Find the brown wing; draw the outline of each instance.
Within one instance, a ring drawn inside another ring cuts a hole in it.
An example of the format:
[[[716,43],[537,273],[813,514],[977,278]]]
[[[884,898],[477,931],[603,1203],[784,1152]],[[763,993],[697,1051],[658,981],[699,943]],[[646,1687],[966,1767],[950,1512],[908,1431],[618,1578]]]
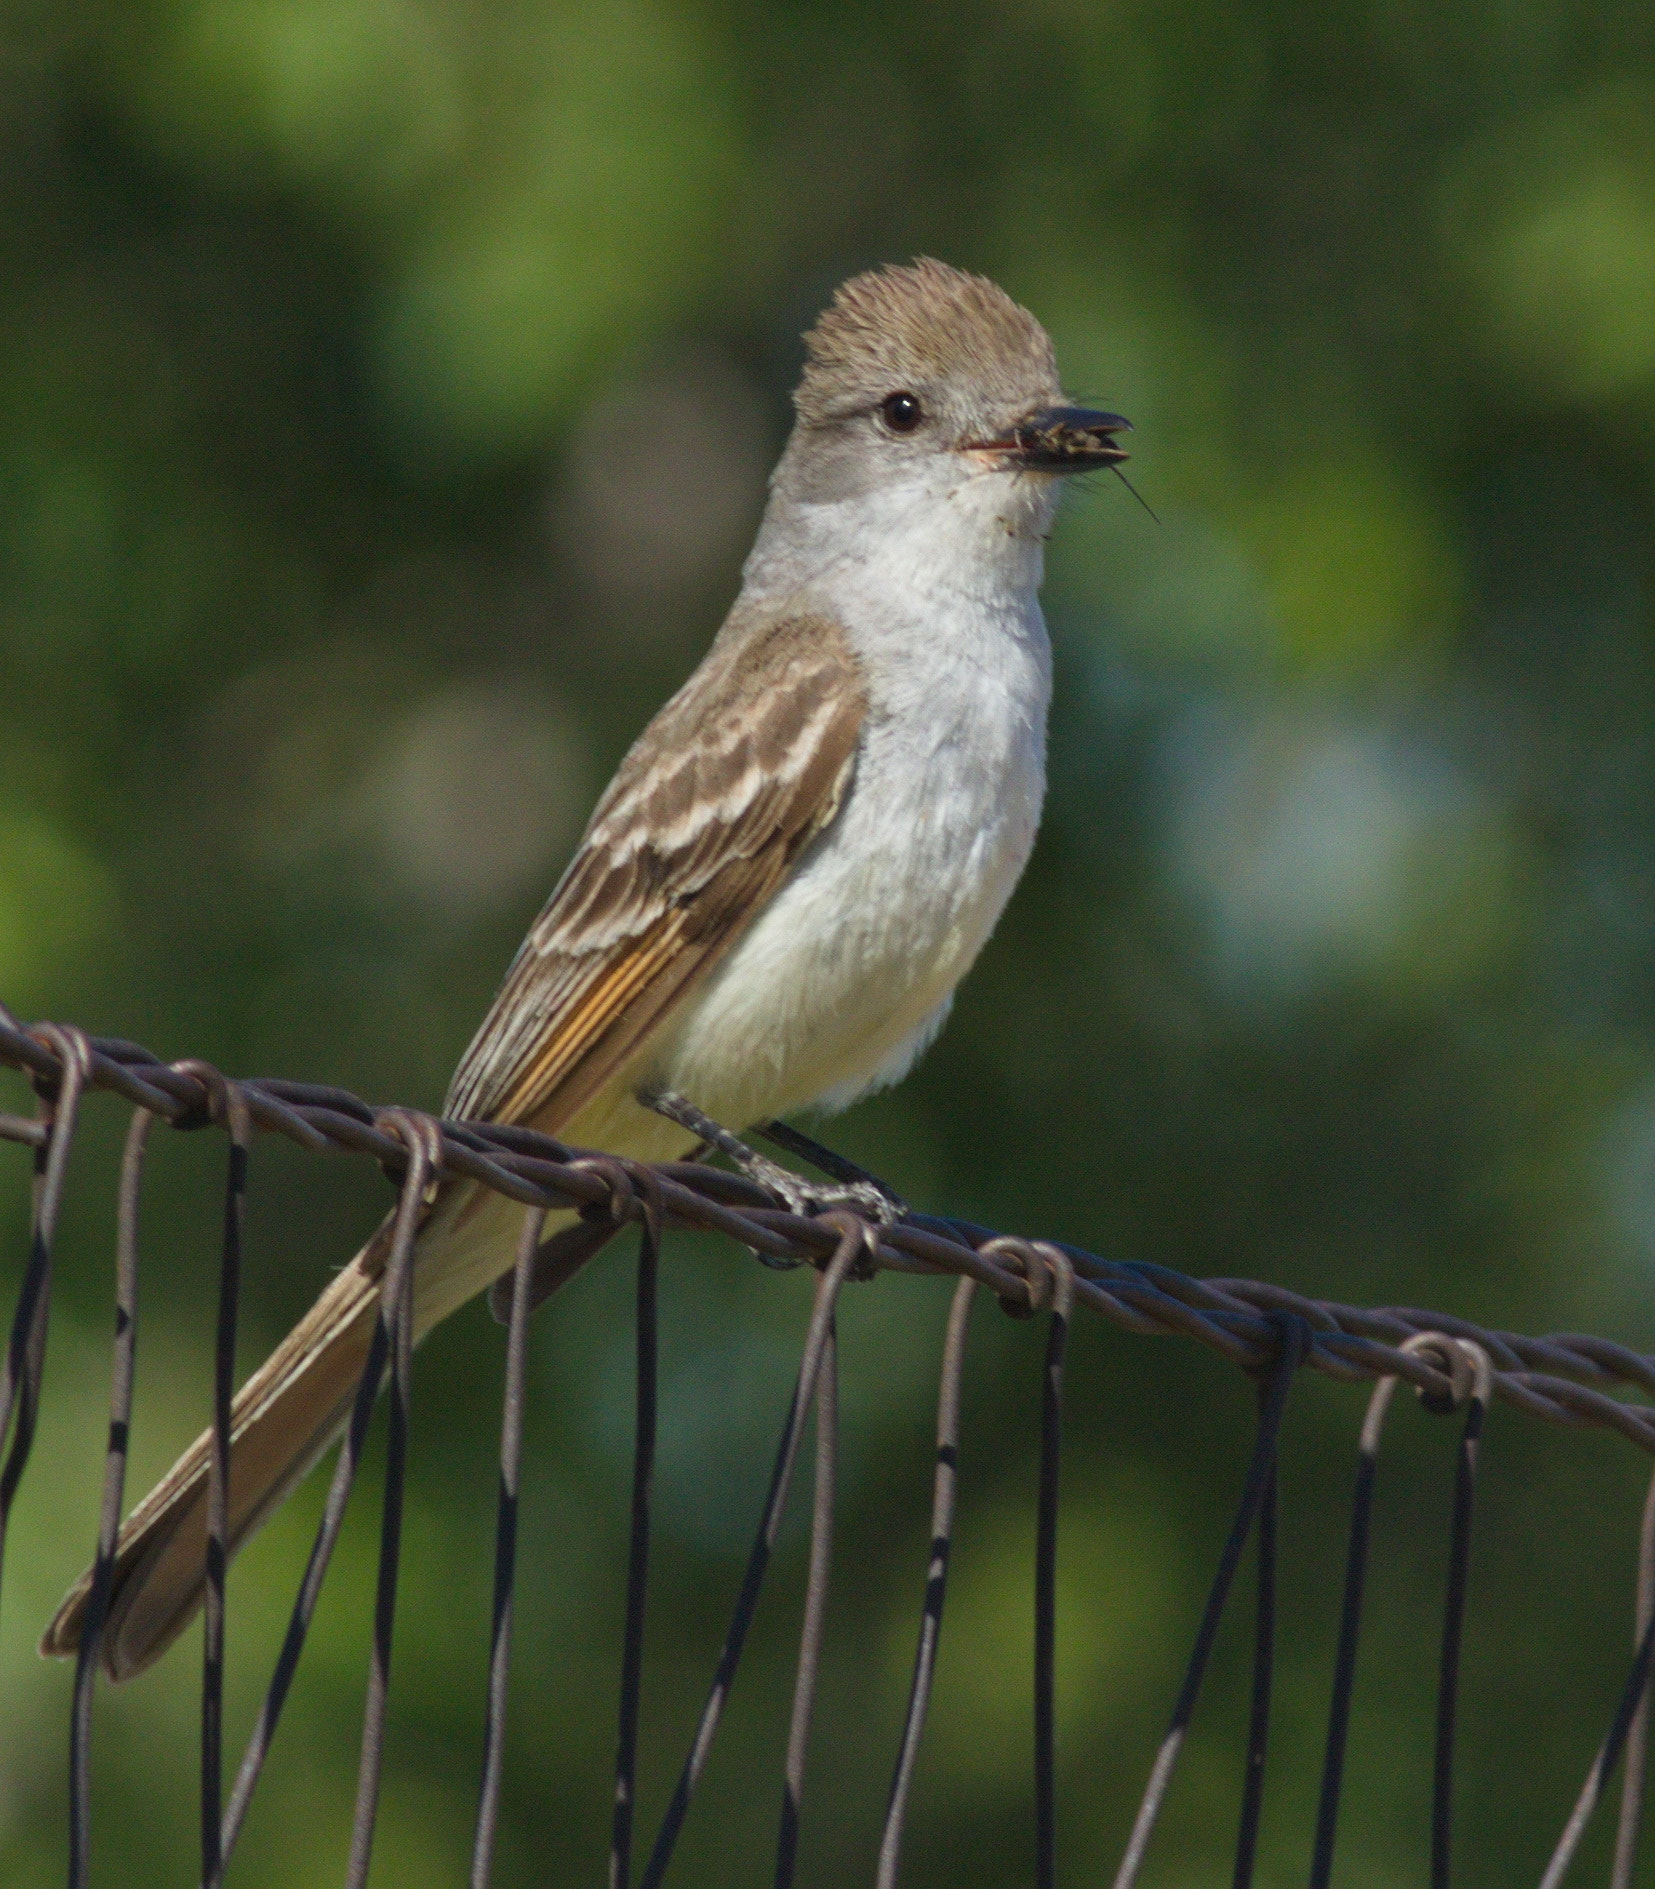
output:
[[[595,812],[580,848],[527,937],[453,1079],[445,1111],[454,1117],[532,1124],[552,1133],[598,1090],[710,968],[781,885],[801,851],[834,818],[849,779],[866,705],[859,667],[842,630],[829,619],[794,617],[759,625],[732,620],[687,685],[663,708],[626,757]]]

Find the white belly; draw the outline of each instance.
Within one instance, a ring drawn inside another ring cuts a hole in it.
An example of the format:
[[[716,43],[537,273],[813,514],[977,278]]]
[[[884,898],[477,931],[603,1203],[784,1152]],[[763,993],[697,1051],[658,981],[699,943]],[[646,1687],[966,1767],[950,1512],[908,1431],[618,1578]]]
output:
[[[681,1156],[697,1138],[636,1102],[639,1090],[673,1089],[733,1131],[811,1104],[841,1107],[869,1088],[898,1078],[927,1043],[1004,907],[1032,848],[1044,789],[1045,664],[1042,638],[1029,660],[991,677],[978,669],[934,680],[920,713],[902,704],[867,729],[852,784],[838,816],[660,1042],[622,1071],[560,1132],[569,1142],[651,1161]],[[422,1272],[416,1318],[421,1333],[498,1276],[511,1260],[523,1209],[502,1197],[456,1195],[441,1268]],[[554,1216],[549,1232],[573,1216]]]
[[[649,1158],[678,1152],[687,1138],[633,1101],[640,1088],[673,1089],[732,1130],[812,1104],[835,1107],[900,1076],[942,1023],[954,990],[989,936],[1030,854],[1043,800],[1051,652],[1038,605],[1043,536],[1055,499],[1048,482],[950,475],[937,489],[872,493],[860,519],[824,508],[831,553],[815,557],[783,543],[771,575],[763,536],[746,571],[749,590],[781,607],[832,615],[847,631],[862,665],[870,704],[851,785],[836,818],[679,1017],[565,1129],[570,1140]]]
[[[955,987],[977,956],[1005,905],[1032,848],[1043,796],[1045,713],[1049,682],[1042,627],[991,669],[970,661],[929,667],[903,701],[885,692],[884,713],[866,729],[853,781],[839,816],[731,953],[651,1060],[644,1079],[680,1091],[719,1121],[736,1126],[808,1105],[842,1106],[867,1089],[898,1078],[940,1025]]]

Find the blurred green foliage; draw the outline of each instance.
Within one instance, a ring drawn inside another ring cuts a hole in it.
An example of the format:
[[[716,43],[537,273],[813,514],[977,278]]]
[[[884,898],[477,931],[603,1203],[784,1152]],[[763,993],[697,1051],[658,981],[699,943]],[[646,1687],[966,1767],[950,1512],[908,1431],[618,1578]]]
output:
[[[1191,1269],[1655,1345],[1655,700],[1650,593],[1655,413],[1655,13],[1631,0],[1002,0],[1001,5],[639,0],[3,0],[0,28],[0,987],[8,1001],[251,1073],[303,1075],[430,1106],[609,766],[704,644],[732,592],[810,317],[840,276],[922,251],[994,273],[1051,325],[1070,386],[1132,415],[1147,516],[1113,483],[1076,495],[1053,541],[1048,596],[1060,663],[1050,814],[1030,876],[925,1068],[832,1131],[919,1203]],[[1098,1881],[1118,1853],[1248,1447],[1250,1388],[1215,1359],[1084,1324],[1077,1336],[1063,1572],[1062,1807],[1065,1881]],[[1625,1655],[1639,1467],[1626,1445],[1494,1416],[1467,1649],[1461,1882],[1532,1880],[1605,1718]],[[597,1882],[604,1866],[629,1425],[628,1265],[616,1257],[582,1280],[536,1327],[516,1690],[499,1883]],[[887,1278],[846,1306],[848,1502],[804,1852],[807,1882],[867,1880],[923,1581],[929,1402],[945,1289]],[[780,1411],[806,1295],[726,1250],[683,1241],[668,1264],[659,1575],[653,1592],[644,1821],[659,1807],[711,1668]],[[1028,1878],[1030,1474],[1040,1333],[979,1309],[956,1578],[910,1848],[912,1885]],[[413,1491],[377,1881],[417,1889],[464,1880],[486,1649],[498,1333],[475,1309],[420,1354]],[[33,1660],[33,1637],[90,1544],[103,1418],[114,1108],[95,1105],[64,1237],[46,1420],[12,1539],[0,1640],[0,1876],[22,1889],[61,1880],[68,1673]],[[1420,1880],[1449,1434],[1399,1407],[1359,1690],[1341,1880],[1377,1888]],[[1303,1879],[1359,1393],[1315,1381],[1295,1400],[1284,1476],[1285,1628],[1261,1882]],[[348,1532],[235,1879],[290,1888],[338,1880],[351,1798],[375,1530],[366,1500]],[[205,1416],[217,1142],[163,1137],[150,1191],[135,1490]],[[142,1887],[191,1877],[194,1657],[189,1647],[98,1709],[98,1881]],[[775,1813],[802,1543],[793,1528],[686,1842],[684,1883],[760,1883]],[[246,1358],[262,1352],[383,1209],[377,1174],[261,1143],[255,1155]],[[1148,1882],[1221,1881],[1237,1803],[1246,1652],[1227,1635]],[[309,1487],[234,1576],[232,1725],[246,1726],[320,1497]],[[27,1189],[15,1154],[0,1269],[16,1275]]]

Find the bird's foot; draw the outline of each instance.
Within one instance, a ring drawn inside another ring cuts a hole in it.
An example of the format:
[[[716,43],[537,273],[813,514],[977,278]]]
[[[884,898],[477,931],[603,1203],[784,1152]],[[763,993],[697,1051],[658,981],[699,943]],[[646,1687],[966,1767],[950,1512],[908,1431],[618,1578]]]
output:
[[[772,1120],[759,1125],[756,1132],[765,1139],[814,1166],[840,1184],[838,1189],[821,1190],[828,1194],[842,1194],[844,1203],[871,1214],[881,1225],[890,1225],[909,1214],[909,1207],[899,1194],[879,1177],[783,1121]]]
[[[847,1209],[881,1226],[893,1225],[908,1210],[875,1182],[810,1182],[791,1169],[751,1151],[749,1162],[739,1164],[746,1176],[778,1195],[792,1213],[809,1218],[834,1210]]]
[[[766,1123],[760,1132],[824,1168],[833,1178],[829,1184],[810,1183],[793,1170],[764,1157],[674,1091],[639,1095],[640,1103],[699,1137],[705,1148],[721,1151],[748,1178],[775,1194],[794,1213],[806,1218],[837,1209],[848,1209],[882,1225],[892,1225],[908,1212],[906,1203],[876,1178],[779,1123]]]

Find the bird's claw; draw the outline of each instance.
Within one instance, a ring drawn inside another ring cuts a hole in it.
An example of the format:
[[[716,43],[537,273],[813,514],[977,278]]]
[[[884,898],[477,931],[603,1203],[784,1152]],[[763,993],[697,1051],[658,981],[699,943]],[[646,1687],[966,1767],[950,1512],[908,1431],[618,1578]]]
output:
[[[809,1182],[794,1171],[755,1153],[750,1167],[743,1168],[749,1178],[778,1195],[792,1212],[806,1218],[837,1210],[848,1210],[883,1227],[892,1226],[908,1212],[906,1204],[873,1181],[851,1181]]]
[[[701,1138],[706,1147],[725,1153],[741,1173],[779,1198],[790,1212],[808,1218],[836,1210],[849,1210],[881,1226],[890,1226],[909,1212],[906,1203],[875,1179],[842,1177],[821,1183],[809,1182],[796,1172],[761,1155],[675,1092],[640,1093],[639,1102]]]

